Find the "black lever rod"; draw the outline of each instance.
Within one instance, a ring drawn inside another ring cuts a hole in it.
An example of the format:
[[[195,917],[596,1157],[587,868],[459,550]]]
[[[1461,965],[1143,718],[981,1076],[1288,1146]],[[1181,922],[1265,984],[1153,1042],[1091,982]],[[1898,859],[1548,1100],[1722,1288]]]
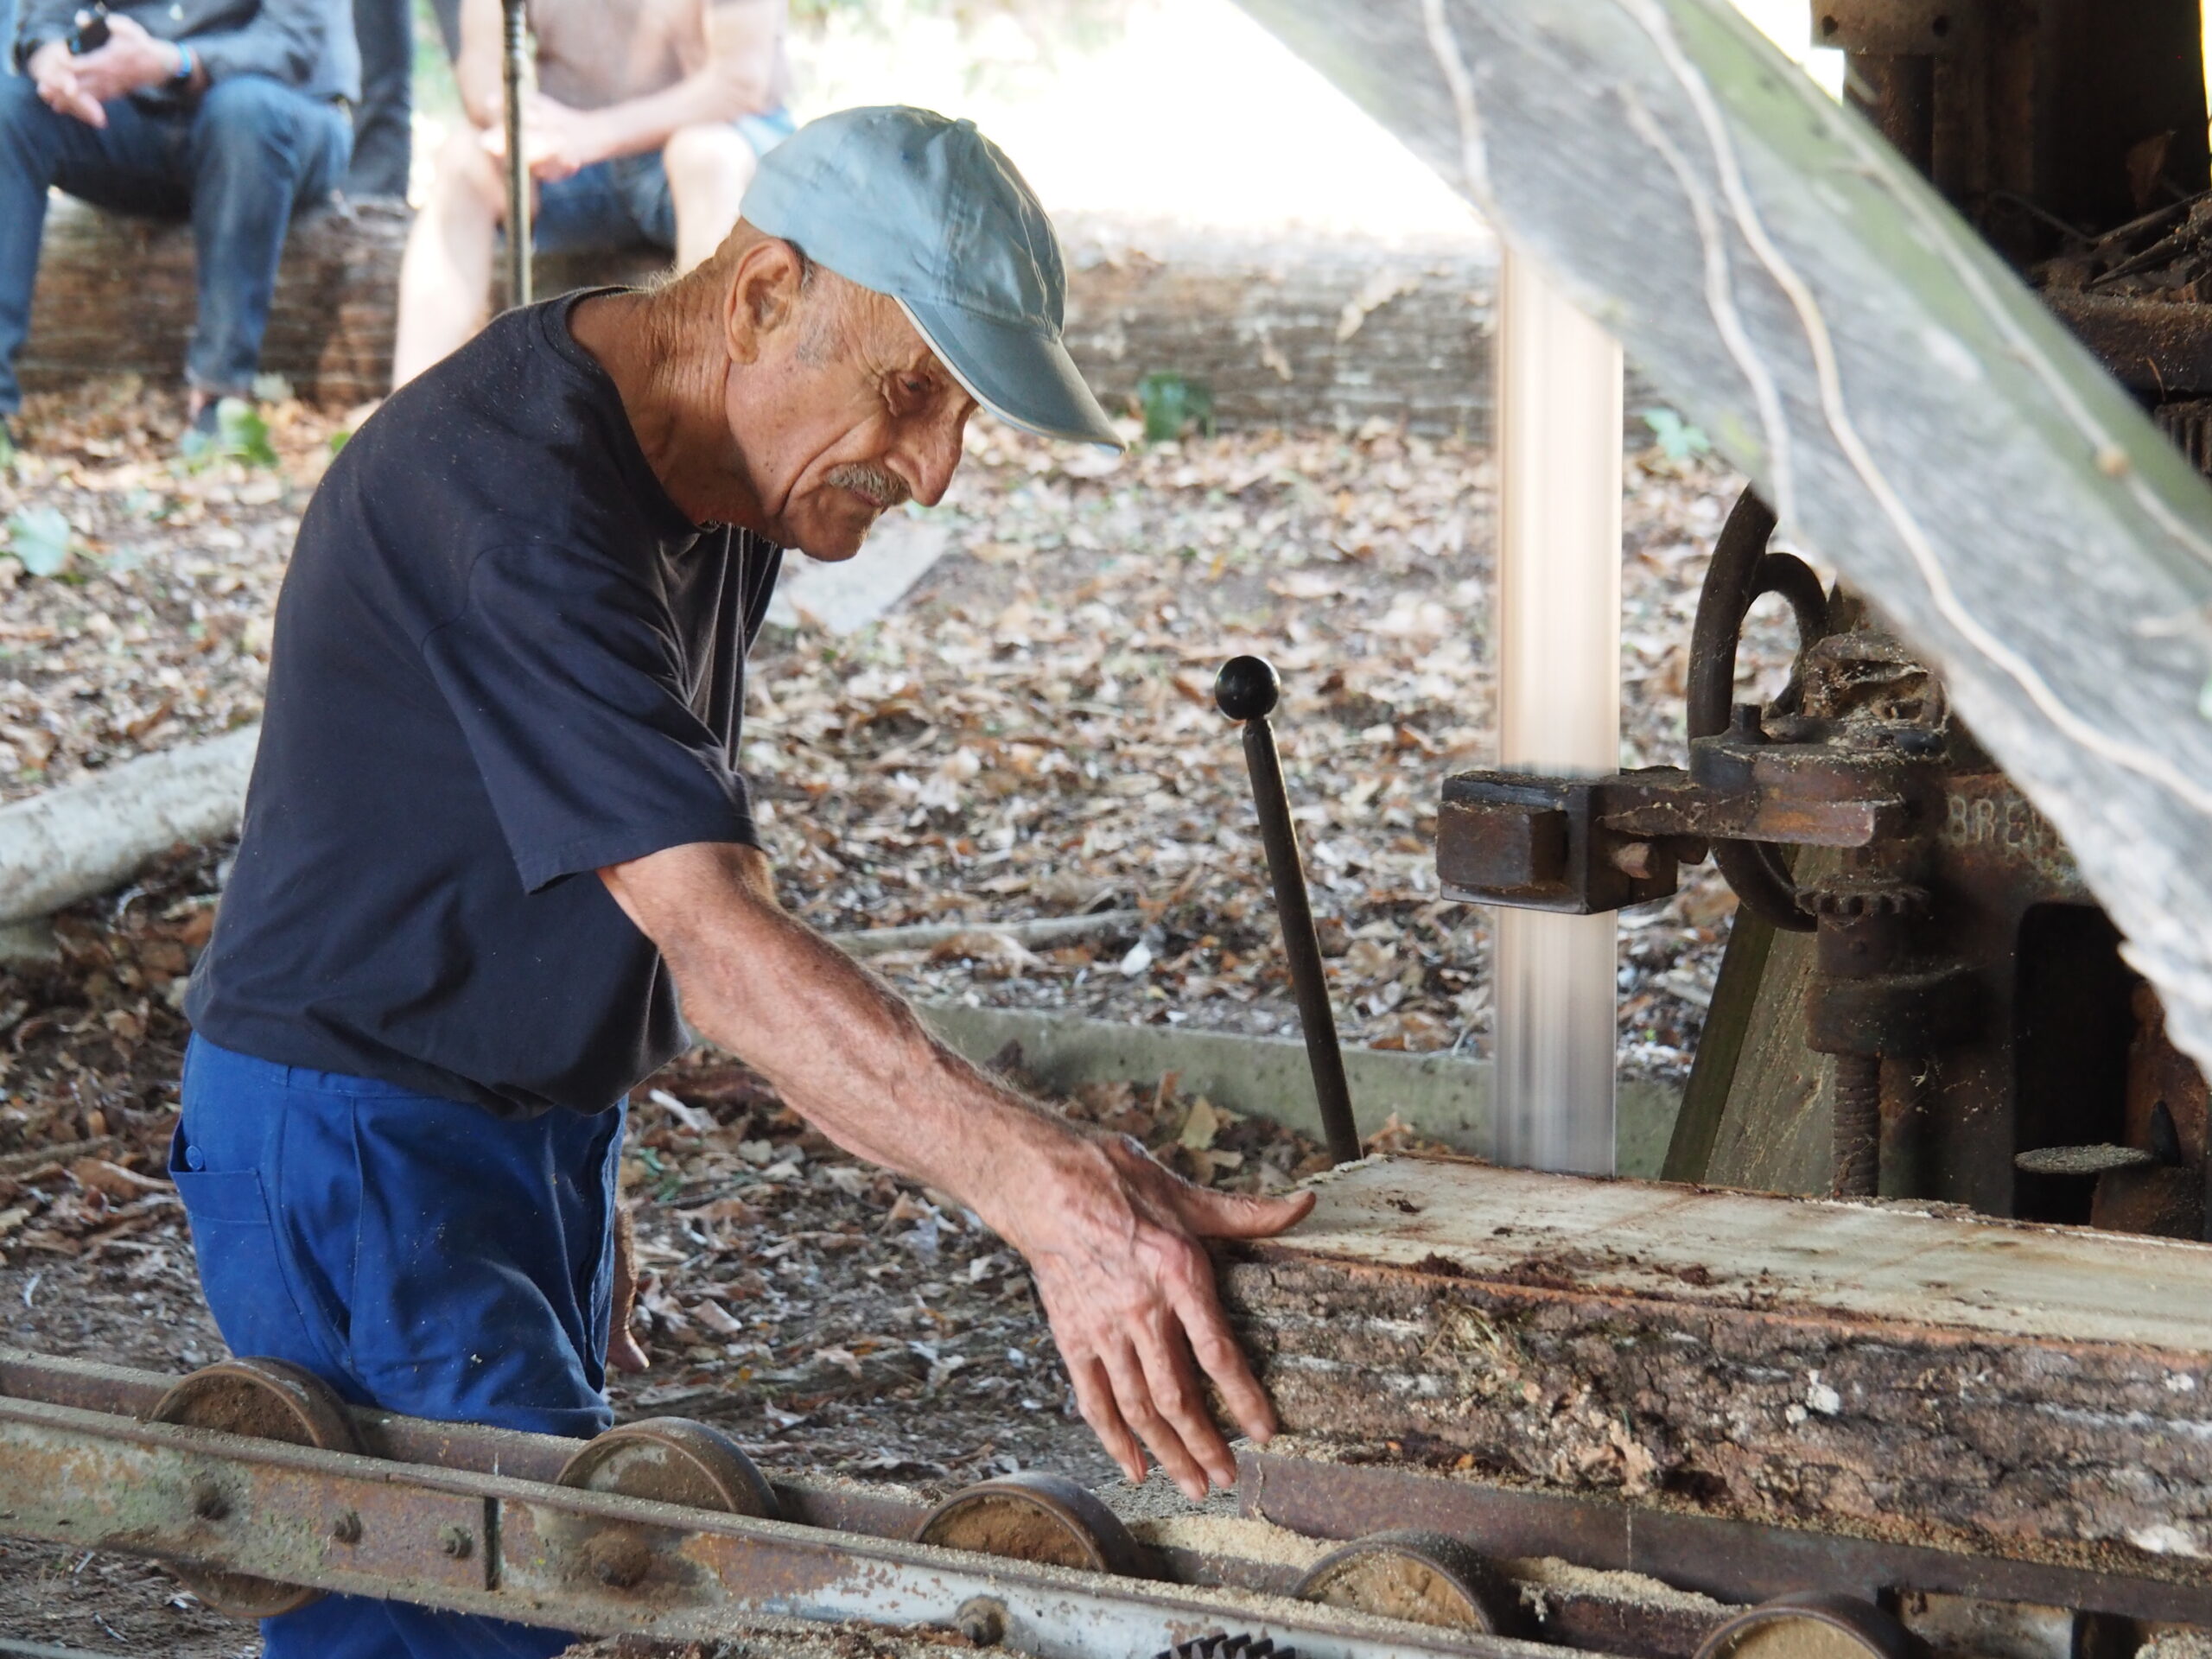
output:
[[[1328,1149],[1334,1162],[1341,1166],[1363,1157],[1281,761],[1268,716],[1277,705],[1281,681],[1271,664],[1256,655],[1231,658],[1218,672],[1215,690],[1216,704],[1227,717],[1243,723],[1243,742],[1265,853],[1272,880],[1294,992]]]
[[[503,82],[504,132],[506,152],[506,237],[509,306],[525,306],[532,302],[532,241],[529,159],[525,152],[524,105],[528,65],[524,0],[503,0]]]

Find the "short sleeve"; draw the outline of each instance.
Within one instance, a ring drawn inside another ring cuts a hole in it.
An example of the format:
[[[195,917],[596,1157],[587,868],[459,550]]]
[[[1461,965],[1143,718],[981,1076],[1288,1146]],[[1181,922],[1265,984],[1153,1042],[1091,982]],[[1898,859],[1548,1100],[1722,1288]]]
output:
[[[601,555],[542,543],[486,550],[472,567],[464,610],[429,634],[421,648],[428,671],[461,730],[525,890],[534,892],[563,878],[687,843],[714,842],[760,845],[742,778],[731,768],[725,743],[691,705],[686,665],[664,602],[648,577]]]

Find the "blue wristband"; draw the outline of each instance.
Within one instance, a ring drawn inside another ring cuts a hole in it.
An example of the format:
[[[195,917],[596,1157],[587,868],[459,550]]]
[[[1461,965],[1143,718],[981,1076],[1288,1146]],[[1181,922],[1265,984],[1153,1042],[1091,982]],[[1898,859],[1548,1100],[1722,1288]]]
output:
[[[180,54],[180,67],[171,78],[174,84],[181,85],[188,83],[192,79],[195,71],[196,63],[193,52],[188,46],[181,41],[176,43]]]

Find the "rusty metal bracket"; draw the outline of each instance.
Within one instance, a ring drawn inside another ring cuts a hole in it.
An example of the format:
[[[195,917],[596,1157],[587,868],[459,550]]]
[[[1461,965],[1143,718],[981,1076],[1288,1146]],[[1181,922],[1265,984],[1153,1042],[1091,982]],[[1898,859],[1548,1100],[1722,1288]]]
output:
[[[1980,7],[1973,0],[1825,0],[1813,8],[1814,43],[1853,53],[1936,57],[1956,55],[1968,41],[1978,37]]]
[[[1903,774],[1913,763],[1842,753],[1824,743],[1767,744],[1727,735],[1694,742],[1691,769],[1657,767],[1589,779],[1549,779],[1481,770],[1453,775],[1443,784],[1438,824],[1438,869],[1445,891],[1456,899],[1575,913],[1602,912],[1666,897],[1675,890],[1678,865],[1703,857],[1707,842],[1720,840],[1858,849],[1903,832],[1910,821]]]

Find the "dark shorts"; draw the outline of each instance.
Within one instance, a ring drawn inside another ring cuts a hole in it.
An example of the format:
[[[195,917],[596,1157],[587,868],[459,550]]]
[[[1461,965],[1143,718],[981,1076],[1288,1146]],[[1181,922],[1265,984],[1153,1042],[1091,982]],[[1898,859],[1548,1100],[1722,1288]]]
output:
[[[195,1037],[189,1046],[170,1167],[188,1215],[206,1299],[233,1354],[283,1357],[315,1372],[350,1401],[420,1416],[588,1439],[612,1421],[603,1388],[613,1274],[612,1223],[624,1115],[620,1108],[589,1116],[558,1109],[521,1122],[372,1080],[289,1067],[238,1054]],[[266,1659],[541,1659],[568,1644],[559,1633],[388,1602],[333,1596],[264,1624]]]
[[[671,251],[677,246],[673,199],[659,149],[594,163],[564,180],[541,186],[532,222],[532,245],[540,253],[629,247],[643,243]],[[758,156],[765,156],[796,129],[788,109],[744,117],[731,124]]]

